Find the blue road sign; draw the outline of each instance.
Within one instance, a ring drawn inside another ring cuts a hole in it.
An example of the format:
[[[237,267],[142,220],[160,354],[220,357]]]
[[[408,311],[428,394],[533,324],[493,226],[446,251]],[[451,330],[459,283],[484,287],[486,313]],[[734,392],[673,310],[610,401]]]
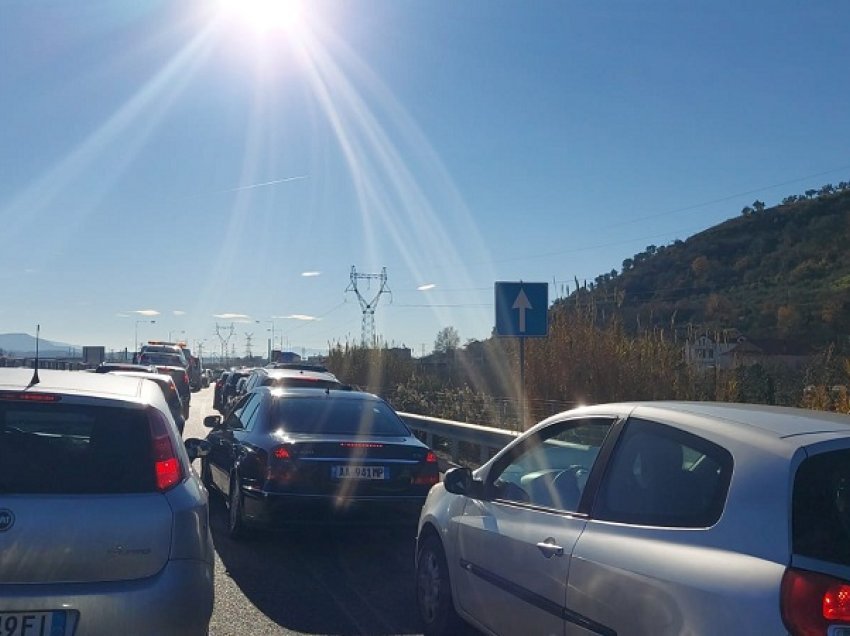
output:
[[[548,283],[508,282],[495,282],[495,290],[496,336],[527,337],[543,337],[548,335]]]

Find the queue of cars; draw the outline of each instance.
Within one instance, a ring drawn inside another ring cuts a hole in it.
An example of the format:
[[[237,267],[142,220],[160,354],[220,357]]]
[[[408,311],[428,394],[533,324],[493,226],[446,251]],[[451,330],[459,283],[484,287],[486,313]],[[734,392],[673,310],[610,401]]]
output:
[[[203,422],[211,430],[206,439],[181,440],[171,377],[150,369],[104,368],[98,374],[0,369],[0,628],[3,634],[113,633],[130,619],[142,634],[204,634],[212,611],[212,547],[208,519],[208,491],[224,499],[229,536],[240,540],[252,531],[305,523],[418,521],[415,560],[416,602],[426,635],[455,634],[465,622],[488,634],[778,634],[836,636],[850,633],[850,418],[841,415],[751,405],[700,403],[630,403],[584,407],[553,416],[515,439],[479,469],[452,468],[440,483],[437,455],[417,438],[384,399],[346,386],[324,368],[293,365],[230,371],[237,394]],[[190,466],[200,458],[200,477]],[[63,526],[61,542],[52,530]]]

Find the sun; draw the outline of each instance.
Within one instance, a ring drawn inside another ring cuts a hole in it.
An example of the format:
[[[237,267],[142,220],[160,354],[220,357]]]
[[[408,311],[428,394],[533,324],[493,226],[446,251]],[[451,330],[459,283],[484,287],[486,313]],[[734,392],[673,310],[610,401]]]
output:
[[[221,17],[230,23],[247,27],[259,34],[285,33],[291,36],[299,36],[305,27],[305,0],[218,0]]]

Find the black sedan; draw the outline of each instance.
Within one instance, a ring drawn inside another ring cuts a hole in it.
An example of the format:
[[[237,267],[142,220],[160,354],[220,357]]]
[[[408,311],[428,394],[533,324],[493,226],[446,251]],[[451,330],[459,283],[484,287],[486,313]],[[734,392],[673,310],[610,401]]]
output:
[[[203,423],[213,429],[208,436],[212,449],[202,463],[202,477],[207,487],[224,495],[229,507],[229,533],[235,538],[242,536],[248,527],[271,527],[318,521],[415,522],[430,488],[439,481],[437,456],[414,436],[388,403],[371,394],[344,390],[260,387],[242,397],[222,423],[221,416],[208,416]]]

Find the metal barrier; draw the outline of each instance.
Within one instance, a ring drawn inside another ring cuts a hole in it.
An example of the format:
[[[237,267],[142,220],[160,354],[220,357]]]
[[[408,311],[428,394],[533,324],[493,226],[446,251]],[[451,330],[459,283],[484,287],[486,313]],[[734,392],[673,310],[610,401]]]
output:
[[[399,413],[400,416],[419,438],[437,452],[450,460],[451,464],[457,465],[461,464],[476,467],[484,463],[516,437],[518,433],[507,430],[406,413]]]

